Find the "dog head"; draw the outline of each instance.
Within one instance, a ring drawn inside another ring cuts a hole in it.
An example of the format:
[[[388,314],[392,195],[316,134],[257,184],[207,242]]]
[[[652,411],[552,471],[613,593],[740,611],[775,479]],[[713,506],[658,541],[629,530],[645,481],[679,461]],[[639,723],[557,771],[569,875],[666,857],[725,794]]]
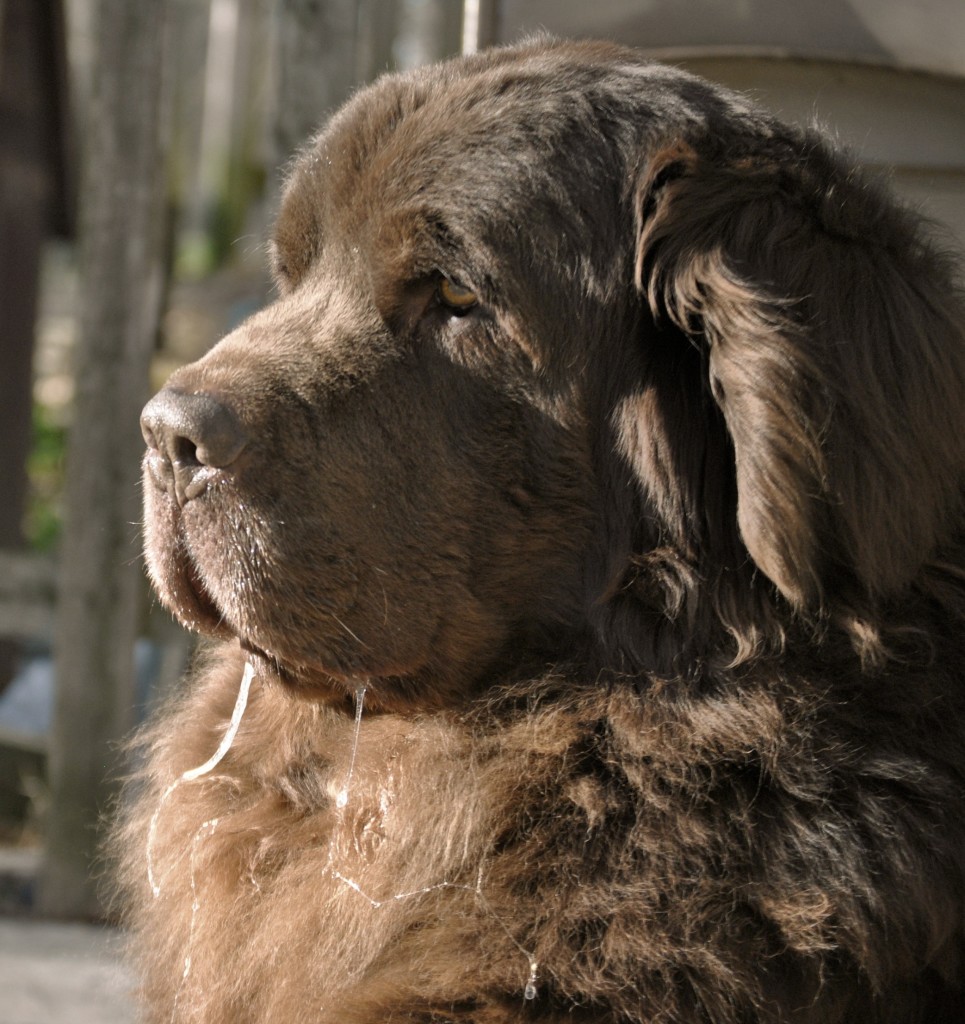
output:
[[[192,629],[234,638],[295,687],[336,698],[367,679],[373,708],[441,704],[514,670],[576,657],[603,668],[664,674],[749,658],[779,646],[790,622],[836,624],[866,644],[880,609],[901,599],[956,536],[964,461],[960,411],[965,379],[960,312],[947,269],[910,218],[807,133],[785,128],[736,97],[699,80],[607,46],[537,43],[382,80],[353,99],[298,158],[285,191],[271,249],[280,296],[196,363],[179,371],[144,411],[147,555],[152,577],[163,601]]]

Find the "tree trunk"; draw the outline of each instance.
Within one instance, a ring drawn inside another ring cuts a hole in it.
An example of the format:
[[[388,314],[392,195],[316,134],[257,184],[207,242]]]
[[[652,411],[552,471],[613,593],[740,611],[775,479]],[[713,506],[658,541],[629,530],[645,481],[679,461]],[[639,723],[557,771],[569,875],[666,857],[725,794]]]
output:
[[[50,757],[51,800],[45,862],[39,895],[41,912],[62,917],[98,917],[103,910],[91,872],[97,856],[99,820],[109,806],[117,758],[116,743],[129,729],[134,681],[134,648],[143,576],[140,564],[138,468],[142,445],[137,422],[147,391],[150,360],[157,333],[165,270],[162,243],[166,118],[163,81],[167,0],[100,0],[95,23],[96,46],[90,108],[82,139],[84,154],[80,209],[81,325],[75,368],[77,389],[67,463],[66,496],[67,520],[63,542],[55,657],[58,694]]]

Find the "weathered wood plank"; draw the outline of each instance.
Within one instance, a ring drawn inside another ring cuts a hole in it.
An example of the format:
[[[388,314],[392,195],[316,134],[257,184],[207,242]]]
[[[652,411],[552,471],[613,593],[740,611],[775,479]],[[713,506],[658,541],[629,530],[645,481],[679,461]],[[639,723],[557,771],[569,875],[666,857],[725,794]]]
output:
[[[138,427],[139,411],[147,397],[149,365],[158,331],[166,268],[163,240],[163,213],[168,125],[164,76],[169,0],[99,0],[94,25],[96,43],[90,109],[83,133],[85,143],[80,205],[81,316],[76,362],[76,399],[68,450],[65,498],[67,513],[62,549],[55,659],[57,702],[50,746],[51,809],[46,838],[46,857],[39,896],[41,911],[60,917],[97,917],[102,911],[92,873],[98,846],[97,824],[110,805],[117,744],[130,725],[134,679],[134,649],[143,576],[140,566],[138,463],[142,444]]]

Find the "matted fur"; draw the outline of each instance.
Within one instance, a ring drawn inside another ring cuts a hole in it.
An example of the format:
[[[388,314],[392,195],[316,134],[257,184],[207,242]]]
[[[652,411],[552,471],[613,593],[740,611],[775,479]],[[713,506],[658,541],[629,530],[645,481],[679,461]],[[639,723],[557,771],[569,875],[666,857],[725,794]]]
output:
[[[965,894],[965,578],[962,566],[965,352],[955,275],[919,223],[815,134],[782,125],[732,93],[611,46],[538,42],[379,81],[345,107],[294,163],[274,235],[280,298],[171,381],[169,396],[206,394],[229,410],[246,443],[230,464],[205,466],[203,437],[151,442],[145,473],[147,559],[161,599],[187,624],[218,639],[142,739],[142,762],[112,841],[150,1022],[333,1024],[542,1021],[659,1024],[938,1024],[965,1020],[963,917]],[[246,660],[258,671],[240,729],[224,760],[206,776],[172,785],[211,756],[226,729]],[[477,305],[455,310],[441,279],[475,292]],[[354,695],[366,693],[356,744]]]

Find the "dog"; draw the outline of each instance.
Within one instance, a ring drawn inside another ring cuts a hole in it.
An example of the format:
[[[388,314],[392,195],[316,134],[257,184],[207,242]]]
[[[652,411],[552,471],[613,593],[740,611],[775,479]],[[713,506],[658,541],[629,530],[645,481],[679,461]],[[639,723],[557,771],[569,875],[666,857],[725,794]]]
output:
[[[148,1020],[226,1024],[494,1024],[522,1020],[577,1024],[935,1024],[965,1021],[965,575],[962,562],[965,351],[957,267],[924,224],[815,131],[784,125],[739,95],[611,44],[535,40],[380,80],[351,98],[292,164],[270,246],[278,298],[169,381],[144,410],[145,549],[150,576],[164,606],[209,641],[183,688],[147,729],[112,844]]]

